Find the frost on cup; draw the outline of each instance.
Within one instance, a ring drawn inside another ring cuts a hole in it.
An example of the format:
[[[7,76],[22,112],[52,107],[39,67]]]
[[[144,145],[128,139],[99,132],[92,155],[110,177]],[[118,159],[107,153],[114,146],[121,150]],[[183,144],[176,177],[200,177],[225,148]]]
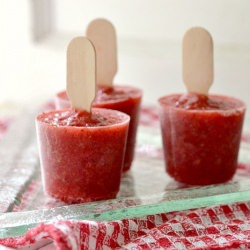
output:
[[[104,109],[94,108],[91,114],[85,111],[77,112],[72,109],[57,110],[37,115],[36,122],[43,182],[45,192],[54,197],[67,203],[73,203],[94,201],[115,198],[119,190],[128,128],[130,119],[128,115],[117,111]]]
[[[134,87],[117,85],[109,86],[102,86],[98,85],[97,90],[96,97],[93,103],[92,102],[93,107],[111,109],[120,111],[125,113],[130,116],[130,122],[125,157],[123,171],[126,171],[130,169],[133,160],[136,141],[136,137],[139,117],[140,107],[142,96],[142,91],[139,89]],[[56,95],[55,100],[55,105],[57,109],[69,108],[70,104],[67,95],[64,90]]]
[[[165,96],[159,99],[160,109],[160,118],[165,160],[166,170],[168,174],[178,181],[188,184],[197,185],[203,185],[221,183],[230,180],[233,176],[237,167],[237,160],[239,149],[243,122],[245,110],[245,106],[243,102],[237,99],[229,97],[216,95],[202,95],[189,93],[184,95],[177,94]]]

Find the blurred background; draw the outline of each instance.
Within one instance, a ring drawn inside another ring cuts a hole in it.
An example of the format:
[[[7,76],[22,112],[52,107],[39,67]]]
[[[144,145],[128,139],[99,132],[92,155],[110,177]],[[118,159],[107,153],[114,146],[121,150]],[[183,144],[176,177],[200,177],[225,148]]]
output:
[[[144,89],[144,104],[157,104],[157,99],[164,94],[185,91],[181,75],[181,40],[186,30],[193,26],[202,26],[210,32],[214,40],[214,84],[209,92],[235,96],[242,99],[250,106],[250,0],[220,0],[216,1],[204,0],[128,0],[124,1],[110,0],[19,0],[1,0],[0,13],[1,36],[0,45],[0,103],[11,102],[26,105],[40,104],[52,98],[59,91],[66,87],[66,46],[74,36],[84,35],[88,23],[94,19],[101,17],[106,18],[112,22],[116,28],[118,41],[118,72],[115,79],[115,83],[133,85]]]

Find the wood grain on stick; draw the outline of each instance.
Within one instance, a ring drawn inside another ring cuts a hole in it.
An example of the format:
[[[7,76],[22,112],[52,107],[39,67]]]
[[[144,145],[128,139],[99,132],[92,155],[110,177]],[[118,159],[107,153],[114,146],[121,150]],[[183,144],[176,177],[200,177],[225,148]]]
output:
[[[117,72],[117,51],[116,38],[116,34],[114,26],[110,22],[105,19],[96,19],[90,23],[87,28],[86,35],[91,41],[95,47],[96,51],[96,56],[97,84],[106,85],[112,85],[114,77]]]
[[[203,94],[207,94],[209,89],[212,84],[213,80],[213,43],[212,38],[208,31],[200,27],[196,27],[188,30],[185,34],[183,40],[183,80],[189,92],[193,92]]]
[[[95,62],[95,50],[92,44],[87,38],[83,37],[77,37],[72,40],[68,46],[67,51],[67,94],[70,100],[72,108],[79,110],[85,110],[90,111],[92,102],[94,100],[95,96],[96,67]]]

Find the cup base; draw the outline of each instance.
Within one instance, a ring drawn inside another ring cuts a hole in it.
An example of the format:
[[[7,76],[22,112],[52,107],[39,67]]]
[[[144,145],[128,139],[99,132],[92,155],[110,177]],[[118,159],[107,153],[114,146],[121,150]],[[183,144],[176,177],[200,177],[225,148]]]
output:
[[[47,194],[48,195],[56,199],[57,200],[61,201],[67,204],[75,204],[91,202],[99,201],[104,200],[115,199],[117,195],[118,192],[115,192],[108,195],[97,197],[71,197],[67,195],[63,196],[59,196],[55,194],[53,194],[46,192]]]
[[[168,171],[165,172],[170,176],[176,181],[183,184],[188,185],[197,186],[204,186],[208,185],[221,184],[230,181],[233,177],[235,173],[233,173],[228,176],[223,176],[223,178],[213,178],[211,179],[208,175],[208,178],[202,177],[204,178],[186,178],[183,176],[179,176],[178,174],[174,174]]]

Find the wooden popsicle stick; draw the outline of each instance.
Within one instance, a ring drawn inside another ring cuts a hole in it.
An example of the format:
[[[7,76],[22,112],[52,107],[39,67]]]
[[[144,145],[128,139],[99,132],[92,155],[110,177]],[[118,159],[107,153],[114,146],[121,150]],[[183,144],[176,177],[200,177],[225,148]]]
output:
[[[97,78],[97,84],[106,85],[112,85],[114,77],[117,72],[117,53],[116,38],[116,34],[114,26],[110,22],[105,19],[96,19],[87,26],[86,35],[91,41],[94,45],[96,50]]]
[[[90,112],[91,108],[91,104],[95,97],[95,83],[96,79],[95,75],[96,71],[95,60],[95,50],[92,44],[87,38],[83,37],[75,37],[69,44],[67,50],[67,94],[71,103],[72,108],[79,110],[86,110]]]
[[[195,27],[188,30],[185,34],[183,40],[183,66],[182,70],[183,76],[183,80],[189,93],[191,92],[203,94],[207,94],[209,89],[212,84],[213,80],[213,41],[211,36],[208,31],[203,28],[199,27]]]

